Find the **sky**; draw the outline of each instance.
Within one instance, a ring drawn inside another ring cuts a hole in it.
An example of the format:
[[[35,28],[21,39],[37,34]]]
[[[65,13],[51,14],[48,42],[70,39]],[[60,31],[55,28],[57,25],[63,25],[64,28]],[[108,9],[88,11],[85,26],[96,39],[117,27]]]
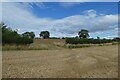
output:
[[[35,32],[36,37],[39,37],[39,33],[42,31],[46,31],[46,30],[50,32],[50,36],[53,37],[73,37],[78,36],[78,31],[80,31],[82,29],[87,29],[89,32],[90,38],[95,38],[98,36],[101,38],[110,38],[117,37],[118,35],[118,3],[116,2],[3,2],[2,5],[2,21],[14,30],[16,30],[17,29],[20,34],[25,32],[27,31],[31,31]]]

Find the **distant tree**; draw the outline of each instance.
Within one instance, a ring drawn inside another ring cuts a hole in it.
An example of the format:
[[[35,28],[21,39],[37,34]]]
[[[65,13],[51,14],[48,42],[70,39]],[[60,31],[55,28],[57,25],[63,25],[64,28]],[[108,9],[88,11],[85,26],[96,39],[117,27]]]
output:
[[[2,29],[2,33],[8,32],[12,32],[12,29],[8,27],[7,26],[7,25],[2,22],[0,24],[0,28]]]
[[[117,37],[113,38],[113,42],[114,41],[120,42],[120,37]]]
[[[2,33],[2,43],[3,45],[8,44],[17,44],[15,45],[22,44],[28,44],[33,43],[33,39],[32,38],[24,37],[17,33],[17,31],[10,29],[12,28],[6,27],[8,26],[3,23],[0,23],[0,29]]]
[[[30,34],[31,38],[35,38],[35,33],[34,32],[30,32]]]
[[[30,36],[29,32],[26,32],[21,35],[24,37],[30,37],[29,34]]]
[[[65,37],[62,37],[62,39],[65,39]]]
[[[77,35],[75,38],[79,38]]]
[[[22,34],[23,37],[34,38],[35,36],[34,32],[26,32]]]
[[[79,38],[88,38],[89,36],[88,32],[90,31],[84,29],[80,29],[82,30],[78,32]]]
[[[97,36],[97,39],[99,39],[101,38]]]
[[[42,36],[44,39],[49,38],[50,34],[48,31],[43,31],[39,34],[41,38]]]

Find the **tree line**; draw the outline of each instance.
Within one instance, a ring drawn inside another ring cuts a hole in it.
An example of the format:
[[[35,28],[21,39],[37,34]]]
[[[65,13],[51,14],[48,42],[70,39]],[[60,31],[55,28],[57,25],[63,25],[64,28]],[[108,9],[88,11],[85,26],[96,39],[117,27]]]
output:
[[[111,39],[86,39],[82,38],[84,39],[76,38],[66,38],[66,44],[99,44],[110,43],[114,41]]]
[[[28,37],[26,36],[28,35],[24,35],[27,33],[25,33],[21,35],[22,34],[18,34],[18,32],[14,30],[10,29],[12,28],[6,27],[8,26],[3,23],[1,23],[0,26],[0,28],[2,32],[2,42],[3,46],[5,44],[18,44],[16,45],[23,44],[28,44],[33,43],[33,39]]]
[[[19,45],[24,44],[22,45],[26,44],[24,45],[28,44],[33,43],[33,39],[35,38],[35,33],[33,32],[25,32],[21,34],[18,34],[17,30],[13,30],[5,24],[2,22],[0,24],[0,30],[2,33],[2,43],[3,45],[8,44],[15,44]],[[47,31],[41,31],[40,35],[39,33],[40,37],[41,37],[45,38],[43,39],[50,38],[49,35],[50,37],[50,33]]]
[[[15,30],[13,30],[3,23],[0,23],[0,28],[2,32],[2,41],[3,45],[6,44],[14,44],[14,43],[19,45],[20,44],[28,44],[33,43],[33,39],[35,38],[35,33],[33,32],[25,32],[22,34],[17,34],[19,33]],[[69,38],[65,37],[65,38],[63,37],[62,39],[65,39],[66,43],[73,44],[79,44],[88,43],[86,44],[91,43],[95,44],[98,43],[108,43],[114,41],[120,41],[120,38],[115,38],[111,40],[112,39],[100,39],[100,37],[97,37],[97,39],[89,39],[90,35],[89,36],[89,31],[85,29],[81,29],[78,33],[78,37],[73,38]],[[46,38],[53,39],[60,39],[55,37],[50,37],[50,32],[48,31],[41,31],[39,35],[41,37],[44,39],[48,39]]]

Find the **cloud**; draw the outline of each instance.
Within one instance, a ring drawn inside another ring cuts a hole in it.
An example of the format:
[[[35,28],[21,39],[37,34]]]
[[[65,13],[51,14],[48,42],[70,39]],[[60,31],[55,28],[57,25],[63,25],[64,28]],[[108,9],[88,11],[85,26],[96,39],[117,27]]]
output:
[[[0,23],[2,20],[2,3],[0,3]]]
[[[94,10],[87,10],[83,12],[85,14],[89,16],[90,17],[96,17],[97,16],[97,12]]]
[[[22,33],[26,31],[34,31],[37,37],[38,37],[40,32],[44,30],[46,30],[50,31],[52,37],[60,37],[73,36],[77,36],[79,30],[84,29],[85,29],[89,30],[92,37],[97,36],[104,36],[102,37],[111,36],[117,36],[117,34],[114,34],[118,26],[118,15],[100,15],[94,10],[87,10],[83,12],[85,14],[83,15],[74,15],[60,19],[45,18],[37,17],[31,12],[31,10],[25,6],[23,6],[27,4],[15,3],[3,3],[2,14],[3,12],[2,18],[3,16],[3,20],[6,24],[14,29],[19,29],[18,33]],[[31,4],[31,9],[33,4],[32,3],[27,5],[30,6]]]
[[[44,6],[46,5],[42,2],[31,2],[33,3],[29,2],[21,2],[22,5],[28,9],[28,8],[32,8],[33,10],[33,6],[35,6],[41,9],[46,9],[50,7]]]
[[[112,30],[116,28],[117,26],[118,28],[117,23],[118,22],[117,19],[118,18],[117,15],[110,15],[100,16],[92,17],[88,15],[76,15],[68,17],[58,20],[54,21],[53,25],[57,27],[53,27],[58,29],[55,31],[58,32],[68,35],[66,36],[73,36],[77,35],[77,32],[82,29],[86,29],[90,31],[90,33],[94,33],[99,32],[103,33],[103,32]]]

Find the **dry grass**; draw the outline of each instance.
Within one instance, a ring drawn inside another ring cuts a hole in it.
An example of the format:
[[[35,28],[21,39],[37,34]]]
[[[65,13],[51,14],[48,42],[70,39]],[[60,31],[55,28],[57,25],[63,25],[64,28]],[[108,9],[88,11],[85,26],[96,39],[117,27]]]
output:
[[[29,45],[6,45],[2,46],[2,50],[51,50],[62,49],[64,47],[65,41],[66,40],[60,39],[34,39],[34,43],[33,43]]]
[[[3,78],[11,78],[9,77],[16,78],[24,78],[22,77],[29,78],[69,78],[117,78],[118,74],[118,46],[114,45],[110,46],[101,46],[84,48],[74,49],[55,50],[44,50],[18,51],[3,51]]]
[[[100,44],[75,44],[77,45],[71,44],[65,44],[65,39],[34,39],[34,43],[33,43],[29,45],[18,45],[20,46],[14,45],[8,45],[2,46],[2,50],[59,50],[69,48],[67,49],[79,48],[90,47],[93,46],[91,47],[97,46],[101,46],[112,45],[116,45],[119,43],[114,43]]]
[[[60,43],[58,42],[62,43],[65,43],[65,39],[34,39],[34,43],[53,43],[55,42]]]
[[[35,46],[32,44],[30,45],[8,45],[2,46],[2,49],[3,51],[8,50],[48,50],[48,48],[44,46],[41,46],[37,47],[39,46]]]

